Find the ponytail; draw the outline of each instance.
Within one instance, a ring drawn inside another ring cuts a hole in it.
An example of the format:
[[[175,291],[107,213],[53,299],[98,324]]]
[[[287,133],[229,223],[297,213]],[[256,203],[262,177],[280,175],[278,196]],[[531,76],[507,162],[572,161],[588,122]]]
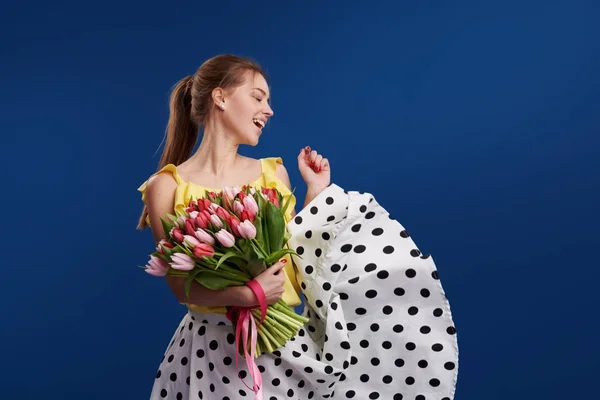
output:
[[[175,86],[170,97],[170,113],[166,133],[166,142],[157,170],[158,171],[166,165],[171,164],[177,166],[187,160],[191,154],[198,138],[199,125],[193,121],[191,116],[192,108],[192,100],[191,91],[193,80],[193,76],[187,76],[179,81]],[[138,223],[137,229],[143,229],[148,226],[146,219],[148,215],[147,207],[145,204]]]

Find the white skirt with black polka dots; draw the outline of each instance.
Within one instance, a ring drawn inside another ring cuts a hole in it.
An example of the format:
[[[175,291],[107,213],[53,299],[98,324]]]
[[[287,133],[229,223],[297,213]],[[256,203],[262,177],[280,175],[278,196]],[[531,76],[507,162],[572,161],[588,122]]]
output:
[[[369,194],[345,191],[333,183],[322,192],[288,224],[291,234],[290,244],[302,257],[293,257],[305,298],[304,316],[311,319],[294,339],[274,353],[261,355],[256,361],[262,373],[264,400],[309,399],[453,400],[455,391],[458,365],[458,348],[455,328],[449,306],[432,258],[421,253],[406,230]],[[254,399],[254,393],[240,380],[235,364],[234,337],[231,324],[224,315],[204,315],[189,310],[176,331],[161,363],[152,390],[151,399],[214,399],[219,400]],[[244,359],[240,357],[239,372],[248,386],[253,386]]]

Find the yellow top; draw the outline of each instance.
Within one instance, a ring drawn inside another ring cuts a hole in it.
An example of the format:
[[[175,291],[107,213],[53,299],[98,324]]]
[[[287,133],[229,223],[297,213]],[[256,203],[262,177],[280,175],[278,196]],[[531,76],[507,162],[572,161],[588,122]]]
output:
[[[275,176],[276,164],[283,164],[281,157],[271,157],[260,159],[262,171],[261,176],[254,181],[247,184],[255,187],[257,190],[263,187],[275,188],[282,194],[284,203],[290,198],[287,210],[284,216],[287,224],[293,216],[291,214],[295,207],[296,201],[295,197],[289,189],[280,179]],[[205,190],[219,192],[223,189],[204,187],[193,183],[184,181],[178,173],[176,165],[168,164],[154,174],[155,175],[167,171],[172,173],[173,177],[178,184],[175,191],[174,209],[176,213],[184,212],[189,202],[192,198],[197,199],[205,196]],[[288,306],[293,307],[301,304],[300,291],[296,275],[296,271],[290,256],[286,255],[287,262],[283,270],[287,276],[284,285],[284,292],[282,298]],[[209,307],[190,304],[186,304],[187,308],[203,313],[218,313],[222,314],[226,313],[226,307]],[[138,189],[142,194],[142,202],[146,201],[145,193],[148,179]],[[150,225],[149,217],[145,220]]]

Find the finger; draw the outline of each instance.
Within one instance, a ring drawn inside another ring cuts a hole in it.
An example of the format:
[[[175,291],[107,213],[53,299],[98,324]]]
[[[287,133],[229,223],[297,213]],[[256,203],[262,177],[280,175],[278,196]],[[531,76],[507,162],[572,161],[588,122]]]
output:
[[[273,274],[277,274],[286,264],[287,260],[286,259],[282,259],[270,267],[270,271],[271,270]]]
[[[323,158],[321,161],[321,166],[322,170],[329,170],[329,163],[327,158]]]

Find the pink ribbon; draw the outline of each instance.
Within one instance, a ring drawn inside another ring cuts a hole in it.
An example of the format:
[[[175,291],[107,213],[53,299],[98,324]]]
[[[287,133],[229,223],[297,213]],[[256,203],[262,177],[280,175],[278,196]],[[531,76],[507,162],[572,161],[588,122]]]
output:
[[[251,280],[245,284],[250,287],[258,298],[261,311],[261,317],[258,327],[255,322],[251,310],[258,308],[256,307],[240,307],[238,306],[229,308],[226,315],[229,320],[233,322],[235,311],[239,312],[236,319],[236,337],[235,341],[236,347],[236,367],[238,371],[239,378],[239,343],[240,335],[243,335],[244,355],[248,369],[253,380],[253,387],[248,386],[244,380],[240,378],[246,387],[251,390],[256,394],[254,400],[263,400],[262,381],[262,376],[254,360],[258,334],[257,329],[264,320],[267,310],[267,303],[265,294],[259,283],[255,280]],[[248,353],[248,335],[250,332],[250,353]]]

